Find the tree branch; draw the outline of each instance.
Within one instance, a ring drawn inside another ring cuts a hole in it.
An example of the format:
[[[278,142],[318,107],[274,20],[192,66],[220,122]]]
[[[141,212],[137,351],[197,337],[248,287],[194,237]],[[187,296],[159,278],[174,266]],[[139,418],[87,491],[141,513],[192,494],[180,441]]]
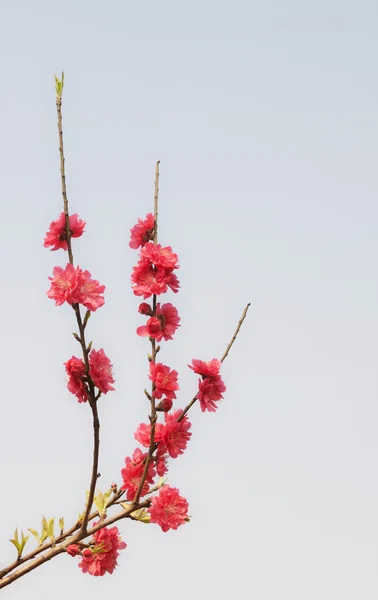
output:
[[[225,352],[220,360],[222,363],[226,358],[231,348],[236,339],[236,338],[245,319],[250,305],[249,302],[244,309],[242,316],[238,323],[237,327],[234,334],[226,348]],[[177,420],[177,422],[181,422],[185,415],[195,403],[197,399],[197,394],[193,398],[185,408],[180,416]]]

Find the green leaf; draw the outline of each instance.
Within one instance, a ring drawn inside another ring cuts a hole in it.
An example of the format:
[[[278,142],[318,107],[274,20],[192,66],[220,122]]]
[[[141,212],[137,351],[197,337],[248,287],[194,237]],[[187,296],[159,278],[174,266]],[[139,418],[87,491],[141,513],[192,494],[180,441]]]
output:
[[[28,530],[39,542],[39,535],[37,531],[35,529],[29,528]]]
[[[19,556],[21,553],[20,548],[20,544],[14,539],[11,539],[9,540],[16,548]]]
[[[29,535],[25,536],[24,535],[22,530],[22,535],[21,548],[20,553],[21,555],[23,551],[30,536]]]
[[[63,90],[64,84],[64,72],[62,72],[62,75],[60,80],[55,74],[55,85],[56,93],[57,97],[61,98]]]
[[[59,520],[59,527],[61,532],[65,531],[64,530],[64,519],[62,516]]]
[[[150,516],[146,509],[143,508],[138,510],[131,513],[130,516],[139,521],[145,523],[150,523]]]
[[[49,536],[52,541],[54,538],[54,518],[52,518],[48,521],[47,526],[47,528],[48,538]]]

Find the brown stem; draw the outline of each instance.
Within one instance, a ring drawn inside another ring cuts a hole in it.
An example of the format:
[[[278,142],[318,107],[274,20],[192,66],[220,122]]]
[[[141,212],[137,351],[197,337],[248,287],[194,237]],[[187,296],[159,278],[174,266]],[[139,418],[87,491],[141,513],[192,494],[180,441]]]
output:
[[[246,317],[250,304],[249,302],[244,309],[242,316],[239,321],[236,329],[234,334],[225,351],[220,361],[223,362],[226,358],[230,350],[236,339],[242,325]]]
[[[100,441],[99,436],[100,425],[98,416],[97,401],[93,382],[89,375],[89,354],[85,338],[85,327],[81,315],[79,303],[73,306],[75,311],[79,332],[82,351],[89,388],[89,403],[92,411],[93,421],[93,434],[94,438],[93,457],[92,471],[89,494],[81,530],[85,533],[88,522],[89,515],[92,507],[97,479]],[[61,183],[63,203],[65,218],[66,237],[70,265],[74,263],[72,249],[68,202],[66,184],[62,118],[62,102],[63,80],[62,81],[62,86],[57,94],[56,101],[58,124]]]
[[[222,363],[226,358],[231,348],[236,339],[236,338],[245,319],[250,305],[249,302],[244,309],[242,316],[238,323],[237,327],[234,334],[226,348],[225,352],[220,360]],[[177,420],[177,422],[181,422],[185,415],[195,403],[197,400],[197,394],[189,403],[184,409],[180,416]]]
[[[73,543],[78,543],[85,537],[91,536],[99,530],[112,524],[124,518],[128,518],[136,510],[150,506],[151,500],[149,499],[135,506],[134,504],[121,512],[99,523],[85,532],[81,531],[72,538],[65,541],[62,545],[51,547],[46,553],[19,569],[15,571],[7,577],[0,579],[0,589],[4,588],[23,576],[60,554],[66,551],[67,546]]]
[[[59,147],[60,163],[61,181],[61,185],[65,218],[66,230],[66,238],[68,250],[69,262],[73,265],[73,257],[71,243],[71,234],[69,221],[68,202],[66,186],[65,166],[65,162],[63,140],[62,115],[62,95],[61,93],[56,96],[56,103],[58,122]]]
[[[55,538],[54,542],[50,541],[45,543],[22,557],[19,561],[17,560],[12,563],[7,567],[0,571],[0,581],[6,575],[17,567],[31,560],[41,553],[62,542],[67,538],[71,536],[82,527],[82,521],[79,521],[70,528]],[[122,495],[124,495],[124,491],[120,490],[110,499],[109,499],[106,505],[106,510],[112,506],[118,504]],[[97,510],[91,513],[88,520],[91,521],[99,516],[99,511]]]
[[[143,473],[136,492],[133,502],[134,504],[139,502],[143,487],[147,477],[148,469],[156,449],[155,438],[155,428],[157,419],[156,406],[156,401],[154,396],[155,388],[154,382],[152,383],[151,398],[150,403],[151,407],[150,418],[151,427],[150,436],[150,443],[147,457],[146,458]],[[157,160],[155,172],[154,199],[154,243],[156,246],[158,238],[157,234],[158,222],[158,204],[159,182],[159,169],[160,161]],[[151,363],[155,363],[157,353],[156,340],[151,338]],[[157,296],[154,293],[153,298],[153,303],[152,316],[156,317]]]

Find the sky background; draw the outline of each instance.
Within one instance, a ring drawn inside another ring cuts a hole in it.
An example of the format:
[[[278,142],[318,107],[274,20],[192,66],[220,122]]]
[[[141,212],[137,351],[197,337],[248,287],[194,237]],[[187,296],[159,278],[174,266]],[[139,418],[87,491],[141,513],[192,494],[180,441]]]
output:
[[[114,364],[117,391],[101,399],[101,490],[119,479],[124,460],[134,449],[133,431],[146,419],[148,407],[145,396],[148,342],[134,335],[142,320],[128,280],[137,254],[128,248],[128,229],[152,208],[155,161],[161,159],[159,237],[180,255],[181,293],[164,297],[178,307],[183,323],[174,340],[162,348],[161,360],[179,371],[181,388],[176,406],[184,406],[196,391],[197,379],[186,366],[194,356],[207,360],[222,355],[246,303],[252,302],[248,318],[222,370],[228,390],[215,415],[192,409],[193,437],[184,456],[172,463],[169,482],[190,500],[191,524],[165,534],[158,527],[123,521],[119,526],[127,545],[114,574],[97,579],[81,573],[76,560],[63,555],[2,591],[5,600],[122,597],[162,600],[236,597],[241,600],[376,600],[378,592],[377,366],[378,362],[377,188],[378,8],[375,0],[264,1],[81,1],[16,0],[0,4],[0,73],[1,321],[2,407],[0,426],[1,515],[0,524],[0,568],[16,557],[9,540],[15,528],[39,527],[42,515],[74,521],[83,508],[93,452],[90,407],[78,404],[67,390],[63,363],[78,351],[70,307],[56,308],[46,295],[53,266],[65,264],[65,255],[43,249],[43,238],[50,222],[62,212],[53,74],[66,70],[63,111],[69,208],[88,222],[85,236],[74,242],[75,261],[107,286],[105,307],[93,315],[88,328],[95,347],[103,347]]]

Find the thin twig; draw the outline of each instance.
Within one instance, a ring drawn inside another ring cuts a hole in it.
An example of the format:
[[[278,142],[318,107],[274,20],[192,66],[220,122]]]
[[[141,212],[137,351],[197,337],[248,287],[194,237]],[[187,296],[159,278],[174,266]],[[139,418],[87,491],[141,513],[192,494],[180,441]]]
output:
[[[220,361],[223,362],[226,358],[233,344],[234,343],[242,325],[246,317],[250,303],[248,303],[244,309],[242,316],[238,323],[237,327],[233,336],[231,340],[227,346],[225,351]],[[197,400],[197,395],[193,397],[193,398],[185,408],[177,420],[177,422],[181,422],[184,417]]]
[[[241,327],[246,317],[250,304],[249,302],[244,309],[241,319],[240,319],[234,334],[223,355],[220,361],[223,362],[226,358],[232,346],[235,341]]]
[[[72,535],[81,528],[82,521],[78,521],[70,528],[58,536],[54,538],[54,541],[49,541],[38,547],[26,555],[25,555],[18,561],[16,560],[7,567],[0,571],[0,581],[6,575],[17,567],[31,560],[43,552],[50,549],[55,545],[59,544]],[[108,500],[105,508],[107,509],[114,505],[116,505],[124,493],[124,490],[119,490],[113,497]],[[91,521],[99,516],[99,511],[97,510],[91,513],[88,520]]]
[[[97,402],[93,382],[89,374],[89,353],[85,338],[85,326],[82,319],[79,303],[73,306],[75,312],[80,336],[80,341],[89,388],[89,404],[92,412],[93,420],[93,437],[94,437],[92,470],[89,493],[81,529],[85,533],[88,522],[90,512],[92,507],[97,479],[99,454],[100,436],[99,438],[100,424],[98,415]],[[61,82],[56,79],[56,102],[58,122],[59,146],[61,181],[62,195],[65,218],[66,238],[70,265],[74,263],[71,241],[71,233],[69,219],[69,211],[66,184],[62,118],[62,100],[64,80],[63,73]]]
[[[58,92],[57,88],[56,103],[58,122],[59,148],[60,163],[61,181],[61,185],[66,228],[66,238],[68,250],[69,262],[73,265],[73,257],[71,243],[71,234],[69,221],[68,202],[66,185],[65,166],[65,162],[63,141],[62,112],[61,108],[62,106],[63,76],[62,79],[62,84]]]
[[[7,577],[0,579],[0,589],[4,588],[23,576],[60,554],[66,551],[67,546],[71,544],[80,542],[83,538],[91,536],[99,530],[112,524],[122,519],[130,517],[131,513],[142,508],[150,507],[151,502],[150,498],[135,506],[134,504],[121,512],[101,522],[84,532],[80,530],[73,538],[67,540],[61,545],[50,547],[50,550],[45,553],[23,567],[15,571]]]

